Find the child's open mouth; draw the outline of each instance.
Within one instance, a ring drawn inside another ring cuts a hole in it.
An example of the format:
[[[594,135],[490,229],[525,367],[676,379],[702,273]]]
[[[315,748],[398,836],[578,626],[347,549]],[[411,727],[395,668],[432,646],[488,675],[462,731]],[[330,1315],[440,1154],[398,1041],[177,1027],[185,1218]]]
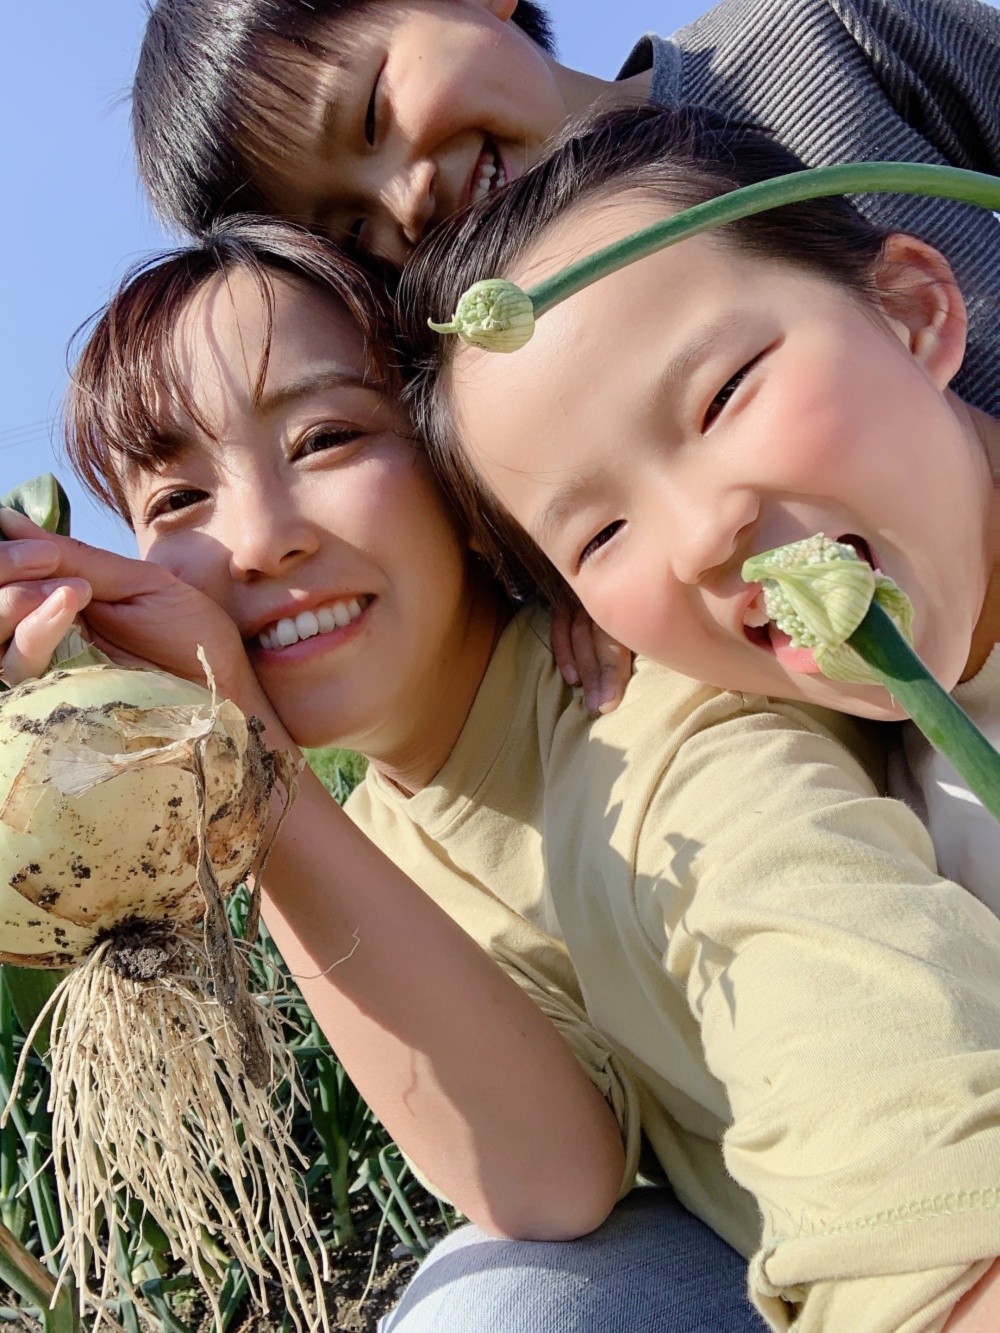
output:
[[[758,588],[757,593],[745,609],[743,627],[745,636],[749,642],[772,653],[784,669],[792,674],[819,674],[819,668],[815,662],[812,649],[794,646],[789,636],[770,620],[766,609],[763,588]],[[854,534],[845,534],[834,539],[854,548],[859,557],[872,567],[876,568],[869,545],[863,538]]]
[[[473,170],[469,193],[469,203],[474,204],[484,197],[492,190],[498,189],[507,184],[506,171],[498,149],[487,139]]]

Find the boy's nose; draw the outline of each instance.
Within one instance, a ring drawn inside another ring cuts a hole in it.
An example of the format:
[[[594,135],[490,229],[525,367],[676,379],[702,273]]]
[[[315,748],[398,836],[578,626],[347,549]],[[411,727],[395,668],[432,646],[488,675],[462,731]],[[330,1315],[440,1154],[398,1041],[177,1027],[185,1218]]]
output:
[[[437,170],[434,162],[429,159],[423,159],[412,164],[392,178],[388,186],[386,204],[401,229],[402,237],[407,249],[414,247],[419,243],[435,212],[435,185]]]

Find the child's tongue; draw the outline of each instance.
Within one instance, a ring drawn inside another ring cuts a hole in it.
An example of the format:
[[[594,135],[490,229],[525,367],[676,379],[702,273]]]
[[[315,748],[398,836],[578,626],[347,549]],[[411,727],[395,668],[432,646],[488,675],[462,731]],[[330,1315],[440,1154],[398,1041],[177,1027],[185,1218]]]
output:
[[[779,663],[790,673],[805,674],[818,674],[820,669],[815,662],[812,649],[794,647],[789,636],[779,629],[773,621],[769,621],[767,626],[772,649]]]

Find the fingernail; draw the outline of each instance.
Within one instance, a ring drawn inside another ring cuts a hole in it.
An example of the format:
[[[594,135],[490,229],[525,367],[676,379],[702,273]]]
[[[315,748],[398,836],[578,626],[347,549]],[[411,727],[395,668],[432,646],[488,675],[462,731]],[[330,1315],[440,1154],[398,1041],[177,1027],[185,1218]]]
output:
[[[611,687],[604,687],[600,693],[598,707],[598,712],[604,714],[614,710],[616,706],[618,698],[617,691]]]
[[[10,547],[11,562],[18,568],[23,570],[40,569],[50,566],[57,557],[57,549],[53,543],[44,540],[27,539],[13,542]]]
[[[581,679],[579,673],[573,664],[565,664],[561,669],[563,677],[567,684],[573,687],[579,686]]]
[[[39,611],[39,617],[44,620],[53,621],[61,617],[65,612],[67,604],[67,590],[60,585],[50,597],[50,598]]]

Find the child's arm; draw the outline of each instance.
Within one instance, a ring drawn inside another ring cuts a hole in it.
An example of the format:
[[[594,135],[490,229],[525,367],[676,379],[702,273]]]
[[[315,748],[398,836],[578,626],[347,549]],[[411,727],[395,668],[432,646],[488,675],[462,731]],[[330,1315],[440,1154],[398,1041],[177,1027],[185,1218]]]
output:
[[[625,1166],[621,1136],[613,1113],[553,1025],[488,955],[359,832],[308,770],[266,866],[265,918],[319,1023],[362,1093],[413,1161],[465,1214],[490,1231],[527,1238],[568,1238],[591,1230],[607,1216],[621,1188]],[[127,664],[156,666],[193,679],[203,678],[194,647],[203,644],[221,692],[265,723],[267,744],[298,753],[253,676],[236,627],[216,604],[155,565],[104,553],[67,538],[52,538],[58,556],[48,575],[85,581],[86,624],[103,650]],[[32,605],[30,588],[8,596],[18,542],[0,543],[0,633],[8,637],[17,624],[16,608]],[[24,519],[3,517],[10,537],[38,533]],[[51,650],[37,634],[33,647],[43,663]]]

